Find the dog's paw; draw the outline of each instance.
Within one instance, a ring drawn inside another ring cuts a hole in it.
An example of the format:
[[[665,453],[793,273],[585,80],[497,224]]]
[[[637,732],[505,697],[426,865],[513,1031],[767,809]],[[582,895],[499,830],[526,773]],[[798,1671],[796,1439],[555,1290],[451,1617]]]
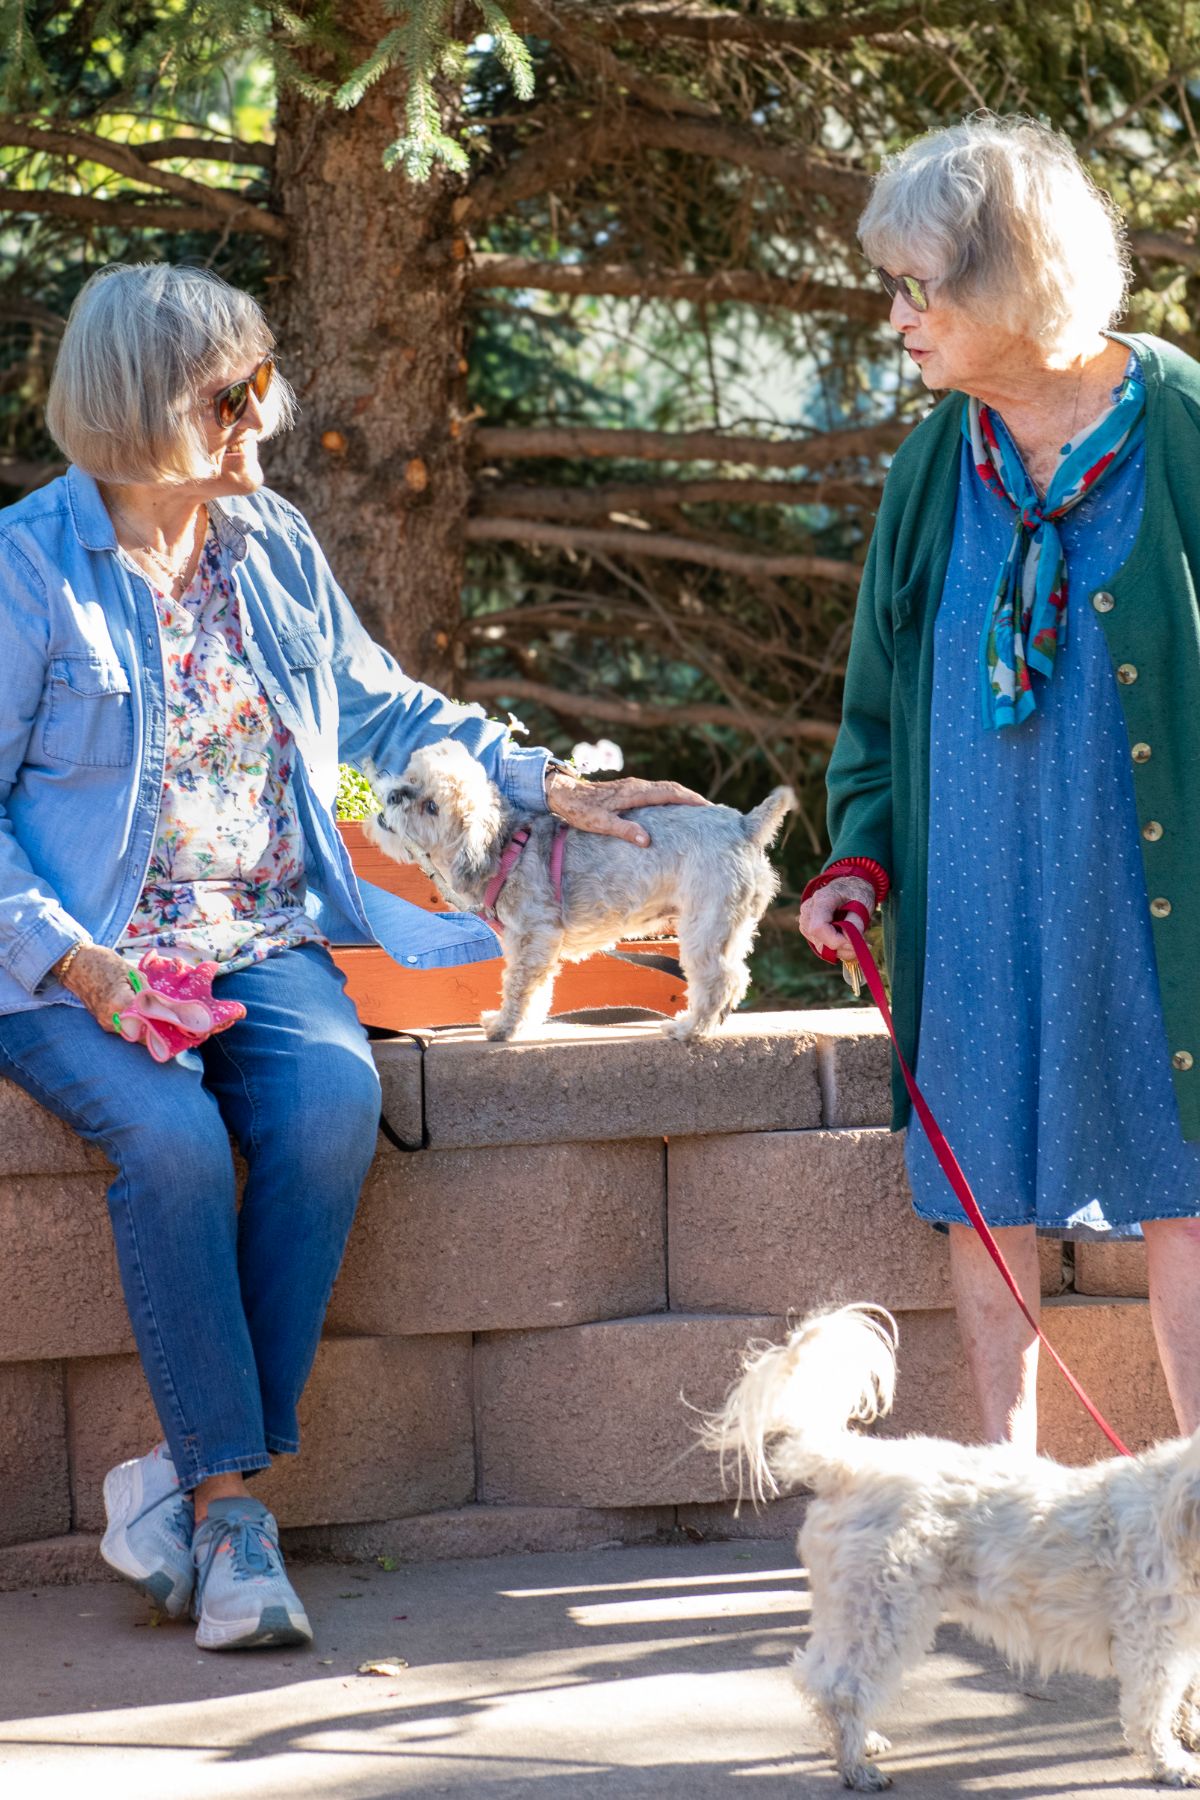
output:
[[[506,1041],[511,1035],[510,1030],[503,1022],[499,1011],[483,1012],[480,1018],[480,1024],[486,1038],[490,1041]]]
[[[886,1790],[892,1785],[890,1777],[881,1769],[871,1763],[864,1763],[855,1767],[841,1771],[843,1785],[855,1791],[864,1792],[877,1792]]]
[[[1152,1779],[1160,1785],[1177,1788],[1200,1788],[1200,1759],[1189,1756],[1181,1756],[1177,1759],[1155,1758],[1152,1767]]]
[[[892,1749],[891,1741],[879,1732],[869,1731],[866,1736],[863,1748],[863,1754],[870,1759],[886,1753]]]

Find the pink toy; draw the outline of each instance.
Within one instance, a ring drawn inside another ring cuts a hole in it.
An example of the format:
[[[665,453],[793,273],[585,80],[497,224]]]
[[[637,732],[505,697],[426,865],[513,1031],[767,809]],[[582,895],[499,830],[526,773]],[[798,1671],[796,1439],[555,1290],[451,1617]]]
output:
[[[212,983],[219,966],[211,960],[194,965],[147,950],[138,964],[138,973],[128,973],[134,997],[128,1005],[113,1015],[114,1030],[129,1043],[143,1043],[155,1061],[161,1064],[243,1019],[247,1009],[237,1001],[220,1001],[213,998]]]

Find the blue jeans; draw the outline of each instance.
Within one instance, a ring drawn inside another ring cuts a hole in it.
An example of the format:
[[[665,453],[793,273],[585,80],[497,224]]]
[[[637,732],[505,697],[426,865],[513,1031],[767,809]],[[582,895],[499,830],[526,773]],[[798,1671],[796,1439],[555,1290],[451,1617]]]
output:
[[[381,1096],[374,1061],[341,975],[324,949],[308,944],[217,980],[218,995],[244,1003],[248,1016],[232,1028],[165,1066],[103,1029],[81,1008],[56,1005],[0,1017],[0,1074],[10,1078],[106,1154],[118,1171],[107,1197],[126,1301],[143,1366],[181,1482],[186,1489],[217,1473],[264,1469],[273,1454],[298,1450],[297,1404],[310,1370],[360,1190],[375,1148]],[[231,1132],[249,1167],[241,1208],[237,1211]]]

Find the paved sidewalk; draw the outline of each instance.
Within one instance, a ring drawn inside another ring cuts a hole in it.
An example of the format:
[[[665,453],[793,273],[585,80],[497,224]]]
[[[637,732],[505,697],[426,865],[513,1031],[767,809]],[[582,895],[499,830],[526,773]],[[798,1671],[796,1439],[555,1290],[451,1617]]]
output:
[[[461,1800],[633,1800],[687,1795],[688,1800],[832,1800],[843,1791],[825,1758],[813,1749],[785,1664],[807,1627],[807,1589],[784,1544],[742,1543],[633,1548],[403,1567],[300,1567],[294,1571],[318,1636],[312,1652],[200,1654],[184,1625],[150,1626],[146,1605],[127,1587],[105,1583],[0,1596],[0,1794],[7,1800],[312,1800],[390,1800],[394,1796],[451,1796]],[[963,1635],[944,1627],[935,1653],[910,1680],[888,1728],[897,1746],[885,1764],[910,1800],[989,1795],[1117,1800],[1153,1790],[1119,1740],[1112,1685],[1070,1678],[1022,1681]],[[392,1677],[361,1677],[357,1665],[395,1653],[411,1665]]]

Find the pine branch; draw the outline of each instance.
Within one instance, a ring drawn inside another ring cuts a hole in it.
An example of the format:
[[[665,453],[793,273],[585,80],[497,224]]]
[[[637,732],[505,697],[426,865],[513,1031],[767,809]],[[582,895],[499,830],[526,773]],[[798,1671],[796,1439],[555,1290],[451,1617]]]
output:
[[[591,35],[596,22],[595,14],[590,8],[586,19],[566,16],[541,0],[523,0],[522,12],[527,27],[531,26],[559,48],[562,53],[577,69],[593,75],[651,109],[669,114],[682,113],[704,118],[719,116],[719,108],[675,88],[669,88],[625,63]]]
[[[0,146],[14,147],[52,156],[90,161],[140,183],[189,201],[222,223],[237,222],[235,228],[281,239],[287,236],[287,227],[282,219],[238,195],[180,175],[150,167],[129,147],[108,138],[80,131],[40,127],[0,117]],[[16,208],[11,202],[19,196],[9,187],[0,198],[4,210],[37,210]]]
[[[110,200],[46,190],[20,190],[0,186],[0,213],[61,217],[110,227],[172,231],[234,231],[244,229],[262,234],[265,229],[258,221],[260,216],[271,219],[270,237],[287,236],[287,227],[272,214],[260,214],[258,209],[246,205],[247,223],[236,214],[150,201]]]
[[[772,177],[792,191],[818,194],[856,209],[865,204],[871,184],[868,175],[778,143],[750,127],[733,124],[635,114],[629,126],[634,140],[641,147],[671,150],[725,161]]]
[[[563,716],[638,727],[687,726],[726,727],[762,740],[785,739],[832,745],[837,735],[837,724],[821,720],[804,720],[763,712],[753,713],[728,705],[646,706],[636,701],[579,694],[519,677],[515,678],[469,680],[459,686],[464,699],[488,704],[496,700],[536,702]]]
[[[749,578],[795,578],[857,587],[862,576],[859,566],[846,561],[811,555],[779,555],[731,549],[680,535],[620,528],[592,529],[528,519],[477,516],[467,521],[466,534],[469,541],[513,541],[571,551],[594,552],[686,562]]]
[[[617,112],[602,111],[589,118],[565,120],[545,132],[501,171],[477,178],[459,204],[456,216],[474,222],[508,211],[518,202],[575,184],[595,169],[638,148],[675,150],[729,162],[773,177],[793,191],[819,194],[856,210],[864,204],[870,186],[867,175],[777,143],[751,128],[705,120],[671,118],[627,107]]]
[[[467,273],[469,284],[478,288],[528,289],[577,295],[609,295],[680,300],[714,304],[728,301],[780,308],[799,313],[832,312],[869,323],[886,320],[890,309],[886,295],[865,289],[822,282],[803,276],[793,280],[753,270],[720,270],[707,275],[677,270],[643,270],[621,265],[568,264],[540,262],[502,254],[476,252]]]
[[[63,473],[66,467],[66,463],[38,463],[25,459],[9,457],[0,457],[0,482],[27,492]]]
[[[1131,232],[1129,240],[1131,253],[1137,260],[1148,263],[1159,262],[1175,263],[1190,269],[1200,268],[1200,246],[1192,240],[1176,234],[1143,230]]]
[[[56,336],[61,334],[65,326],[65,318],[32,297],[9,292],[0,294],[0,322],[28,324],[47,331]]]
[[[794,481],[742,477],[637,483],[631,482],[572,487],[525,484],[484,485],[475,495],[475,514],[480,517],[537,518],[579,522],[608,517],[612,513],[649,513],[694,505],[727,503],[738,506],[783,506],[806,505],[875,510],[879,503],[880,489],[840,478]]]
[[[264,142],[252,143],[241,140],[208,139],[195,136],[178,136],[127,147],[142,163],[152,163],[176,159],[190,159],[259,167],[270,171],[274,160],[273,146]]]
[[[853,41],[898,32],[923,20],[920,8],[895,9],[808,21],[743,15],[729,11],[643,7],[620,8],[598,19],[589,5],[591,28],[607,40],[658,43],[671,38],[709,45],[744,43],[756,47],[777,46],[798,49],[815,49],[847,44]]]
[[[709,431],[671,432],[583,426],[565,427],[476,427],[474,438],[475,449],[483,459],[624,457],[652,461],[690,462],[699,460],[758,467],[823,467],[835,462],[873,456],[897,447],[909,430],[907,421],[892,420],[780,441]]]

